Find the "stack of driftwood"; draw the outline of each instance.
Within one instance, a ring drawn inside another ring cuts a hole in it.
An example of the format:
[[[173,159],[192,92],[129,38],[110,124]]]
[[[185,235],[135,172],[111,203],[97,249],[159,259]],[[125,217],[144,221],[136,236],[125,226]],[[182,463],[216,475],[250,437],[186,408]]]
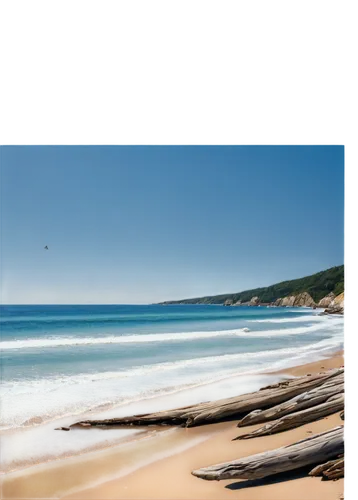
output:
[[[328,415],[341,411],[341,418],[344,419],[344,367],[320,373],[287,380],[264,388],[256,392],[211,402],[207,402],[171,410],[128,417],[103,420],[88,420],[77,422],[74,426],[89,427],[170,425],[190,427],[218,422],[225,420],[239,420],[238,427],[262,424],[262,426],[239,436],[235,439],[249,439],[285,431],[322,418]],[[193,475],[208,480],[235,479],[256,479],[309,466],[313,467],[309,474],[313,476],[322,476],[323,480],[336,479],[344,477],[344,452],[343,425],[328,431],[311,436],[294,444],[237,460],[208,467],[193,471]]]

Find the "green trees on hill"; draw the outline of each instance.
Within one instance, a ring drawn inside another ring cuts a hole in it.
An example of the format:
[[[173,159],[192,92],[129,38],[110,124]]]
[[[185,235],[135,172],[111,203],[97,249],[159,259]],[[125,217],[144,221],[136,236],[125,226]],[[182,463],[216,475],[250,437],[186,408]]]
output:
[[[177,303],[186,304],[222,304],[228,299],[232,299],[234,303],[238,301],[247,302],[254,296],[258,296],[261,303],[267,303],[274,302],[276,299],[285,297],[289,295],[296,295],[302,292],[308,292],[316,302],[331,292],[337,295],[344,291],[344,266],[340,265],[329,269],[306,277],[283,282],[273,285],[249,290],[237,293],[181,300],[179,301],[168,301],[163,303],[168,304],[173,304]]]

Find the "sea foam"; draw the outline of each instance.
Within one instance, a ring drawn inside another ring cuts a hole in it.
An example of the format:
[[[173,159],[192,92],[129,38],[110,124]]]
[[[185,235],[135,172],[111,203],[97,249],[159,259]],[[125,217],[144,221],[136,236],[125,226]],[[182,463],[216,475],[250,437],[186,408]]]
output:
[[[196,368],[207,365],[212,364],[222,367],[225,363],[239,360],[249,362],[252,360],[267,359],[274,359],[279,361],[284,358],[294,355],[296,357],[304,353],[315,351],[321,351],[333,347],[339,347],[344,338],[323,339],[318,342],[301,347],[283,348],[279,349],[237,353],[181,360],[170,362],[157,363],[135,367],[120,371],[103,372],[94,374],[82,374],[66,376],[54,376],[39,380],[33,380],[17,382],[3,383],[2,392],[5,393],[7,388],[11,389],[13,394],[27,393],[29,390],[42,393],[48,391],[53,391],[56,386],[79,384],[104,380],[117,379],[115,380],[139,376],[147,376],[156,372],[161,373],[174,370],[186,368]]]
[[[324,352],[340,347],[343,342],[340,334],[333,337],[296,349],[278,349],[271,351],[264,351],[264,356],[295,354],[276,361],[265,363],[262,367],[243,370],[239,370],[207,377],[191,382],[171,387],[150,390],[140,393],[111,400],[102,400],[82,401],[41,413],[32,413],[5,421],[0,419],[0,431],[13,430],[26,427],[35,427],[53,422],[61,418],[74,417],[80,415],[101,414],[129,404],[175,394],[225,380],[233,377],[257,374],[280,369],[286,366],[294,364],[308,357],[318,356]],[[151,373],[189,366],[198,363],[213,362],[224,359],[239,359],[245,356],[259,357],[257,353],[247,353],[245,354],[215,356],[193,360],[187,360],[171,363],[160,363],[156,365],[141,367],[135,371],[127,370],[125,375],[132,376],[136,373]],[[41,382],[35,387],[28,381],[23,381],[22,390],[30,394],[39,389],[43,393],[44,385],[41,389]],[[106,378],[119,378],[123,376],[123,372],[106,372],[98,375],[100,381]],[[88,373],[84,377],[80,375],[66,381],[72,383],[88,383]],[[47,385],[46,390],[55,390],[54,386]],[[52,383],[56,384],[60,381],[53,379]],[[90,377],[96,377],[95,373]],[[24,394],[25,392],[20,392],[17,394]]]
[[[270,337],[288,335],[298,335],[313,332],[325,328],[330,322],[324,317],[316,317],[324,319],[312,320],[316,323],[310,326],[289,328],[282,328],[274,330],[260,330],[252,331],[247,327],[238,329],[211,331],[191,332],[169,333],[143,334],[111,335],[96,337],[81,337],[77,336],[63,337],[36,338],[6,341],[1,342],[1,350],[22,349],[30,349],[73,346],[107,344],[117,344],[134,343],[155,342],[188,341],[218,337],[230,337],[234,336],[257,337]],[[287,319],[283,320],[255,320],[258,322],[269,322],[285,323]],[[302,321],[297,318],[296,321]]]

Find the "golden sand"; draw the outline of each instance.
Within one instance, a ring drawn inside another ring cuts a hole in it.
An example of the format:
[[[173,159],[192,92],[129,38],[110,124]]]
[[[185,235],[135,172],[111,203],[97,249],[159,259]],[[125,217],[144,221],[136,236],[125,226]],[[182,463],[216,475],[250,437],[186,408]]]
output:
[[[328,417],[295,429],[271,436],[265,436],[243,441],[231,441],[234,437],[247,432],[247,428],[237,428],[235,422],[218,423],[196,428],[182,429],[172,429],[160,433],[155,439],[146,437],[133,443],[114,447],[109,449],[34,467],[3,476],[3,498],[61,498],[86,499],[200,499],[285,500],[337,500],[343,491],[343,480],[325,482],[320,479],[292,473],[280,478],[257,481],[240,481],[228,480],[216,482],[202,480],[191,475],[191,471],[202,467],[239,458],[289,444],[342,423],[337,413]],[[282,371],[296,376],[318,372],[343,365],[343,356],[341,352],[332,358]],[[260,425],[249,428],[255,430]]]

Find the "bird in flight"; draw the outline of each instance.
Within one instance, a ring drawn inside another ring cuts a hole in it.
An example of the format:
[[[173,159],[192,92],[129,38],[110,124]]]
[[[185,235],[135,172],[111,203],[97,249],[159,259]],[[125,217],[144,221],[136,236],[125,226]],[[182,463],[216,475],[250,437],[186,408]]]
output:
[[[47,245],[43,248],[46,250],[48,250],[48,246]]]

